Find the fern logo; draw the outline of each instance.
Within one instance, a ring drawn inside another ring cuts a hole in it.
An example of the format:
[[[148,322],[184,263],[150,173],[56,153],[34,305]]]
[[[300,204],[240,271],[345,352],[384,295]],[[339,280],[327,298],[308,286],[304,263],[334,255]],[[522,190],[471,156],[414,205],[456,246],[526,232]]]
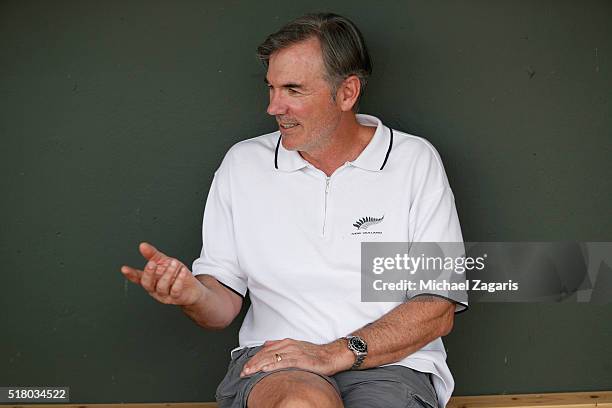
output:
[[[374,225],[378,224],[382,222],[384,218],[384,214],[383,216],[379,218],[371,217],[364,217],[355,222],[353,225],[357,230],[366,230],[373,225]]]

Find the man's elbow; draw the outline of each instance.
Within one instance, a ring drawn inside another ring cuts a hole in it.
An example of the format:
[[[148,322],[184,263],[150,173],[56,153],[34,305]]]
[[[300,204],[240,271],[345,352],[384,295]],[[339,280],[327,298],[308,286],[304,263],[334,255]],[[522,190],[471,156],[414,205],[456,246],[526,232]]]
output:
[[[219,316],[214,320],[210,319],[206,320],[202,320],[196,321],[198,325],[207,330],[215,331],[219,331],[224,329],[228,327],[233,323],[235,316]]]
[[[440,323],[440,337],[446,336],[452,331],[454,323],[454,318],[455,304],[449,304],[449,307],[443,315],[442,315]]]
[[[206,329],[208,330],[215,331],[220,331],[228,327],[231,323],[231,321],[229,322],[224,322],[212,324],[202,324],[201,326]]]

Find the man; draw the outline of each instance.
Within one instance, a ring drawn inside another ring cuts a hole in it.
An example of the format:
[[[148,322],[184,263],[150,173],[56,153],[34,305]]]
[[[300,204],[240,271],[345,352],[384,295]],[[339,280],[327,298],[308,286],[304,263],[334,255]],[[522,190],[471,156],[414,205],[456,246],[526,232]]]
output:
[[[462,238],[451,191],[437,152],[425,140],[390,129],[372,116],[354,114],[372,67],[361,33],[348,19],[332,14],[313,14],[298,18],[267,38],[257,51],[266,68],[270,100],[267,112],[276,118],[280,131],[240,142],[231,148],[215,175],[207,201],[203,221],[203,249],[191,273],[185,265],[143,242],[139,250],[148,261],[143,271],[124,266],[121,271],[161,303],[180,305],[185,313],[203,328],[220,329],[229,325],[238,314],[248,289],[252,303],[240,331],[239,347],[233,351],[227,375],[216,390],[219,407],[366,407],[445,406],[455,385],[446,364],[441,337],[451,331],[455,311],[466,307],[456,299],[413,293],[407,302],[362,302],[360,296],[360,242],[394,241],[409,242],[462,242]]]

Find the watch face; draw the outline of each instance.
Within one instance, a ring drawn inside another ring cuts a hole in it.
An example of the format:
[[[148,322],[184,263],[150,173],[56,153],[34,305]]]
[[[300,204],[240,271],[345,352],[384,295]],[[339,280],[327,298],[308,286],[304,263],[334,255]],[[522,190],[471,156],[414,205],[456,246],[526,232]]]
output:
[[[363,353],[367,352],[367,344],[361,338],[357,337],[352,337],[349,344],[351,348],[358,352]]]

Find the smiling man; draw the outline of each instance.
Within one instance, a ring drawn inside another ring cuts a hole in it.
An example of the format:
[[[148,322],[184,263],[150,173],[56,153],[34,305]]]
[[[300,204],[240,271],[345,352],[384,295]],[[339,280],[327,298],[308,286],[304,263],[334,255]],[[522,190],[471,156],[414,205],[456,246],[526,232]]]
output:
[[[220,407],[397,407],[416,406],[434,408],[446,405],[454,385],[441,338],[452,330],[454,313],[466,308],[465,302],[453,296],[443,297],[420,292],[406,294],[405,302],[365,302],[361,300],[360,254],[361,242],[462,242],[462,238],[452,193],[438,154],[426,140],[390,129],[373,116],[355,114],[372,68],[362,35],[350,20],[334,14],[310,14],[293,21],[266,39],[257,52],[266,67],[270,101],[267,111],[279,124],[276,132],[240,142],[231,148],[215,175],[204,211],[202,252],[190,271],[185,265],[143,242],[139,250],[148,261],[143,271],[125,266],[121,269],[128,279],[143,286],[159,302],[178,305],[201,327],[216,329],[227,327],[239,313],[248,290],[252,302],[240,331],[239,345],[232,353],[228,371],[215,394]]]

